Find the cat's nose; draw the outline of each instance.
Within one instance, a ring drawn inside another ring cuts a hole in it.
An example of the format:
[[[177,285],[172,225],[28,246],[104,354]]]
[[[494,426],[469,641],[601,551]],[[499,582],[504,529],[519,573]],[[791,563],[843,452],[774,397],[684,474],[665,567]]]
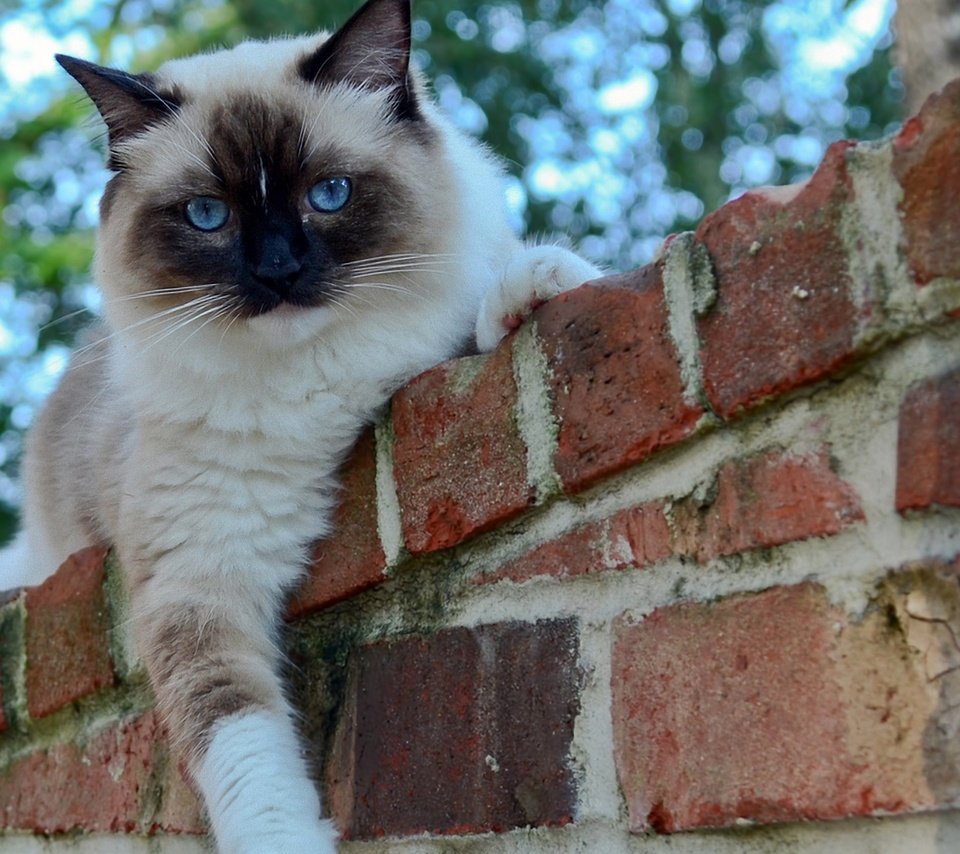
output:
[[[253,266],[252,271],[255,278],[264,285],[274,290],[281,291],[288,287],[301,271],[303,264],[288,241],[280,235],[268,235],[264,240],[258,258]]]
[[[255,277],[265,284],[286,284],[292,281],[302,269],[302,264],[292,256],[282,259],[273,259],[269,262],[258,265],[253,271]]]

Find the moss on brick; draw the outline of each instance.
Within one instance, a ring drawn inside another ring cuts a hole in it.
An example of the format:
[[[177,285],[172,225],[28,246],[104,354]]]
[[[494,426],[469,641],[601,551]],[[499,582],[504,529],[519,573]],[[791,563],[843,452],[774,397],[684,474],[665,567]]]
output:
[[[0,608],[0,693],[3,703],[3,715],[8,726],[20,731],[26,730],[29,722],[29,715],[27,710],[25,633],[26,612],[24,596],[21,592]]]
[[[153,694],[143,674],[138,674],[125,686],[106,689],[73,701],[57,711],[41,719],[29,722],[29,728],[21,732],[9,733],[0,739],[0,775],[18,760],[30,753],[70,741],[82,746],[97,733],[111,725],[143,713],[154,706]]]
[[[142,673],[142,663],[138,662],[134,652],[129,646],[125,631],[129,623],[129,599],[123,570],[114,552],[110,551],[107,555],[104,565],[105,573],[104,587],[110,619],[110,629],[109,633],[110,653],[117,678],[122,681],[128,680],[136,673]]]

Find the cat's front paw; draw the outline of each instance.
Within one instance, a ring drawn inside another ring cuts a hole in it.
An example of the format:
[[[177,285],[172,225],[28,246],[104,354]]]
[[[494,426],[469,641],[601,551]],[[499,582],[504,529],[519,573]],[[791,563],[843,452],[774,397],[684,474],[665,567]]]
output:
[[[481,305],[476,327],[476,339],[478,348],[482,353],[493,349],[502,337],[522,323],[535,308],[558,294],[576,287],[601,275],[598,268],[569,250],[559,246],[543,245],[525,248],[510,260],[496,286],[487,293]]]
[[[236,854],[295,854],[337,854],[337,843],[338,835],[332,822],[328,820],[317,822],[310,820],[299,822],[291,821],[288,825],[269,834],[245,839],[240,848],[224,848],[220,851],[236,852]]]

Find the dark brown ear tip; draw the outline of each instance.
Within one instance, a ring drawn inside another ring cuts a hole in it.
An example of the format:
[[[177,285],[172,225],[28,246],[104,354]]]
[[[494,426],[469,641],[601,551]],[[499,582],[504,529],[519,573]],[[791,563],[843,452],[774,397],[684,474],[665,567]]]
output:
[[[54,58],[60,66],[72,76],[75,76],[77,72],[89,67],[89,63],[85,61],[69,55],[57,53]]]
[[[394,113],[400,118],[419,118],[409,78],[409,66],[411,43],[411,0],[367,0],[346,22],[314,51],[303,56],[298,62],[297,71],[302,80],[315,85],[345,83],[364,89],[393,91]]]
[[[59,65],[72,77],[85,88],[92,78],[104,76],[109,70],[101,67],[92,62],[65,54],[57,53],[55,58]]]

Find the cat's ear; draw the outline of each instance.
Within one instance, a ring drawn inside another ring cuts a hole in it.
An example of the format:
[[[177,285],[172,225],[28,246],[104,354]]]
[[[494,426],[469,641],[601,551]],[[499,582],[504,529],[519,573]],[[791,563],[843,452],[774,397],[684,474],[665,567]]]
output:
[[[175,93],[161,91],[152,75],[146,74],[134,75],[58,53],[56,60],[83,88],[94,103],[107,126],[111,151],[119,143],[172,115],[180,108],[181,102]]]
[[[315,85],[327,85],[344,82],[360,88],[391,91],[396,118],[416,120],[420,118],[409,74],[411,42],[411,17],[410,0],[369,0],[342,27],[316,50],[301,60],[297,69],[302,78]]]

